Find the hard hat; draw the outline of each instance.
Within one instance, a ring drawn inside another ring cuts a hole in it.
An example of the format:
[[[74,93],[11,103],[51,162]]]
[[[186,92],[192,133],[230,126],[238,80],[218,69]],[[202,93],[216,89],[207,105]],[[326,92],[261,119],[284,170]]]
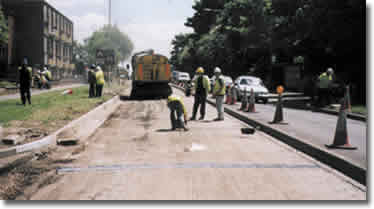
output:
[[[197,73],[199,73],[204,74],[205,72],[205,70],[201,67],[199,67],[196,72]]]
[[[47,69],[48,71],[47,67],[44,67],[45,72]]]
[[[332,73],[334,73],[334,70],[331,68],[329,68],[327,72]]]
[[[97,68],[96,67],[96,65],[92,64],[90,68],[93,69]]]
[[[98,70],[102,70],[100,66],[97,66],[96,69]]]
[[[222,73],[222,70],[218,67],[216,67],[214,71],[216,73]]]

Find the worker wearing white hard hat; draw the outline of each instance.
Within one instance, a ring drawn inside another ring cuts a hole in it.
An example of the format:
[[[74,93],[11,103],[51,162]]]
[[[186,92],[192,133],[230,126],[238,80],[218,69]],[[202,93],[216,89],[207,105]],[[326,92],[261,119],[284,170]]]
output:
[[[222,70],[218,67],[216,67],[214,71],[216,79],[213,91],[213,96],[215,96],[216,100],[216,108],[217,106],[218,117],[213,121],[222,121],[224,120],[224,116],[223,105],[224,99],[226,92],[226,88],[224,79],[222,75]]]

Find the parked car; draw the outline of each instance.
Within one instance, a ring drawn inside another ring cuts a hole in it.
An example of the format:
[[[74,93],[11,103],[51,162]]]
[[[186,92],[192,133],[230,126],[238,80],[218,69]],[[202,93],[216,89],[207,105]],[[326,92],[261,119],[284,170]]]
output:
[[[224,78],[225,83],[226,87],[226,88],[232,85],[234,84],[232,83],[234,83],[232,78],[228,76],[223,76]],[[211,91],[212,91],[214,87],[216,78],[214,75],[211,79],[210,77]]]
[[[234,85],[232,84],[234,83],[232,78],[228,76],[224,76],[224,79],[226,87]]]
[[[263,82],[260,78],[249,76],[241,76],[235,80],[235,86],[239,101],[244,96],[244,92],[246,91],[248,96],[249,96],[252,88],[255,94],[256,102],[261,101],[266,104],[268,101],[269,91],[265,86]]]
[[[186,82],[191,81],[190,75],[187,73],[183,72],[179,72],[177,78],[178,82]]]

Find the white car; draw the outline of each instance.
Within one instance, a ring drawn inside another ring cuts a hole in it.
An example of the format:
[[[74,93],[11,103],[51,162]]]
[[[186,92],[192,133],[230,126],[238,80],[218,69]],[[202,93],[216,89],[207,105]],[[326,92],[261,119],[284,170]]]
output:
[[[224,79],[226,87],[229,86],[230,86],[234,83],[232,78],[228,76],[224,76]]]
[[[180,82],[186,82],[191,81],[190,75],[188,73],[180,72],[179,73],[177,77],[177,80]]]
[[[237,92],[238,97],[239,101],[244,95],[245,90],[247,93],[248,98],[250,95],[252,88],[255,94],[256,101],[260,101],[261,100],[264,104],[268,103],[269,90],[266,88],[263,82],[260,78],[249,76],[241,76],[235,80],[235,84]]]

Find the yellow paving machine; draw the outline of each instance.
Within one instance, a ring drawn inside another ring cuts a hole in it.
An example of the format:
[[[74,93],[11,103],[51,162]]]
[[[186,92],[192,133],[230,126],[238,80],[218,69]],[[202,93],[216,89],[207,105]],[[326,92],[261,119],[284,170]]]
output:
[[[131,98],[136,99],[161,99],[166,98],[173,92],[169,84],[171,80],[171,67],[168,59],[166,56],[155,54],[153,50],[147,50],[135,54],[132,58],[132,66],[133,70],[132,77],[132,87]]]

